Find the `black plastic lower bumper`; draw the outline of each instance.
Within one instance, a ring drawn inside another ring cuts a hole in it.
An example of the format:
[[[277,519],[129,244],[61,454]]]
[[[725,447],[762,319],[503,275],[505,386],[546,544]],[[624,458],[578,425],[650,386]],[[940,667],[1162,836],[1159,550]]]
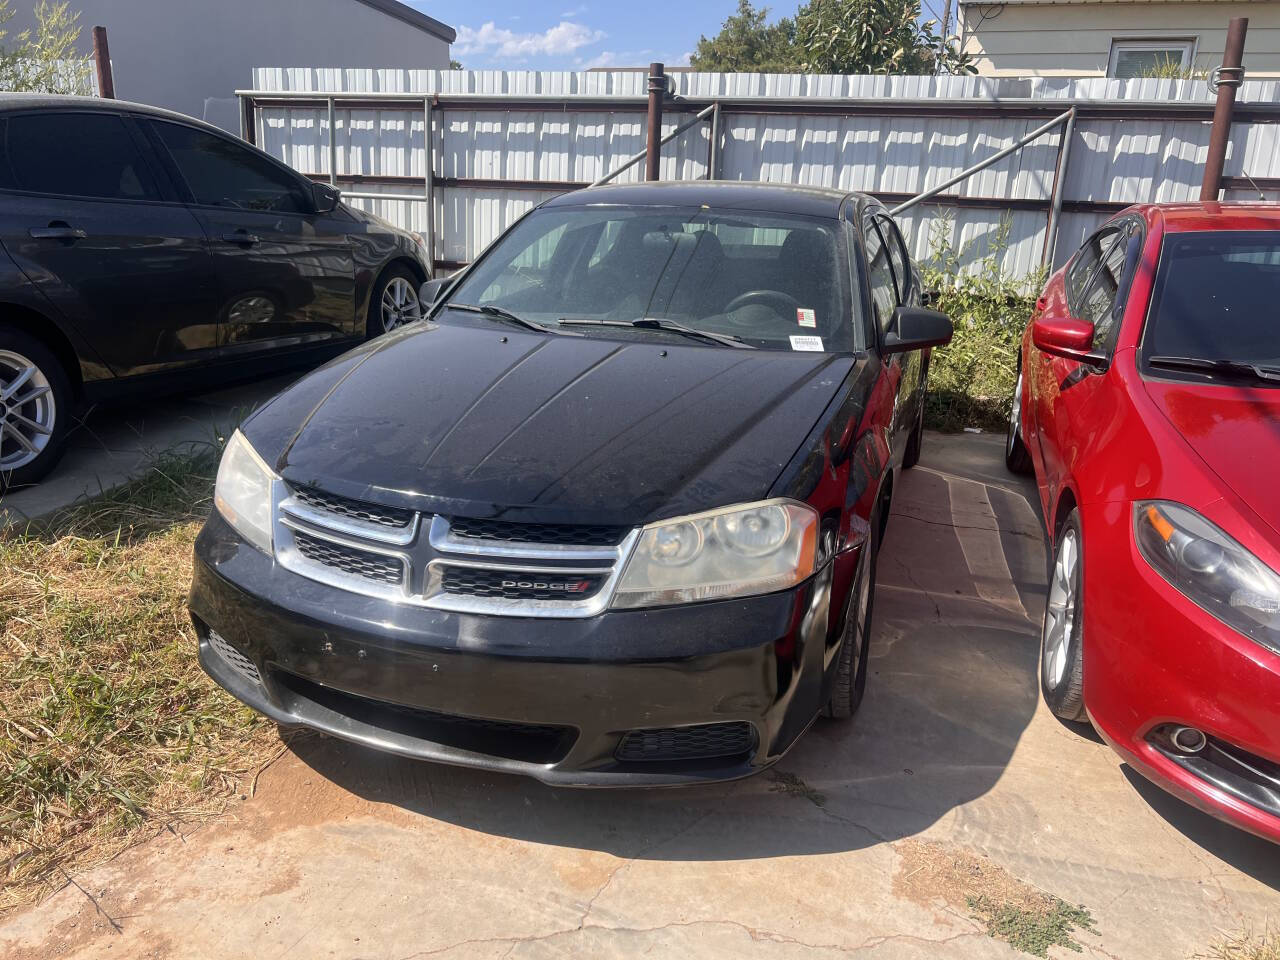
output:
[[[551,784],[587,786],[676,784],[747,776],[776,761],[812,721],[824,699],[824,669],[831,656],[826,582],[832,567],[794,591],[761,597],[649,610],[614,611],[578,621],[463,615],[362,597],[299,577],[241,541],[215,513],[198,540],[190,605],[200,642],[200,662],[211,676],[239,699],[283,724],[305,725],[345,739],[411,757],[530,775]],[[238,666],[226,643],[253,666]],[[226,642],[211,646],[210,630]]]

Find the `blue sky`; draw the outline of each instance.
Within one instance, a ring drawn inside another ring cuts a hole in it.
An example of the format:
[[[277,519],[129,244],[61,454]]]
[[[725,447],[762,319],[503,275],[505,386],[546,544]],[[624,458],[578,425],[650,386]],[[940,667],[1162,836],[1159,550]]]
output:
[[[409,4],[455,28],[459,34],[452,53],[468,69],[513,69],[580,70],[598,66],[645,66],[656,60],[671,66],[686,64],[701,35],[713,36],[737,8],[737,0],[542,0],[406,0]],[[755,4],[769,8],[771,21],[794,14],[801,4],[795,0]],[[922,16],[941,18],[942,0],[922,0]]]

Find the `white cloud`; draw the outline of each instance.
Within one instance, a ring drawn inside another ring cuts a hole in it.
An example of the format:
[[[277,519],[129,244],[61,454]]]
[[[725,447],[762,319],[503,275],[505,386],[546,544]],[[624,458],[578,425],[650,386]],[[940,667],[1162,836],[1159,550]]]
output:
[[[466,55],[481,53],[510,58],[544,55],[565,55],[605,38],[605,33],[563,19],[559,24],[542,32],[521,33],[498,27],[492,20],[477,28],[462,26],[457,30],[457,39],[453,46],[455,53]]]
[[[587,12],[589,8],[586,4],[581,4],[573,8],[567,10],[560,15],[563,20],[574,19],[581,16]]]

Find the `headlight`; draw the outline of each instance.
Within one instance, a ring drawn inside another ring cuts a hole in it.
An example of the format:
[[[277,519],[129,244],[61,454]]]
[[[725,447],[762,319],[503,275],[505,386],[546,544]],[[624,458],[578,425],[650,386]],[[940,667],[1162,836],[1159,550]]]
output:
[[[218,470],[215,487],[214,502],[218,511],[229,524],[250,543],[267,554],[272,554],[272,517],[274,498],[273,485],[279,480],[237,429],[226,445]]]
[[[806,505],[784,499],[737,506],[648,525],[642,532],[620,580],[613,602],[613,607],[641,607],[769,593],[798,584],[815,572],[819,522],[817,513]]]
[[[1142,556],[1172,585],[1217,619],[1276,653],[1280,653],[1280,576],[1229,536],[1193,510],[1171,502],[1150,501],[1134,504],[1135,537]]]

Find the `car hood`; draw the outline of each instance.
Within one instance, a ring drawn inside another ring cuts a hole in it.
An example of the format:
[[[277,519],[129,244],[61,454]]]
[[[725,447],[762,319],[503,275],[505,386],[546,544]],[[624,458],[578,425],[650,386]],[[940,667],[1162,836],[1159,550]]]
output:
[[[1280,499],[1275,496],[1275,478],[1280,459],[1280,389],[1149,381],[1147,391],[1170,422],[1224,484],[1276,531],[1280,533]]]
[[[764,497],[831,402],[855,361],[847,356],[724,348],[535,333],[448,323],[413,325],[316,372],[278,397],[245,427],[246,436],[286,480],[353,497],[429,511],[545,522],[636,524]]]

